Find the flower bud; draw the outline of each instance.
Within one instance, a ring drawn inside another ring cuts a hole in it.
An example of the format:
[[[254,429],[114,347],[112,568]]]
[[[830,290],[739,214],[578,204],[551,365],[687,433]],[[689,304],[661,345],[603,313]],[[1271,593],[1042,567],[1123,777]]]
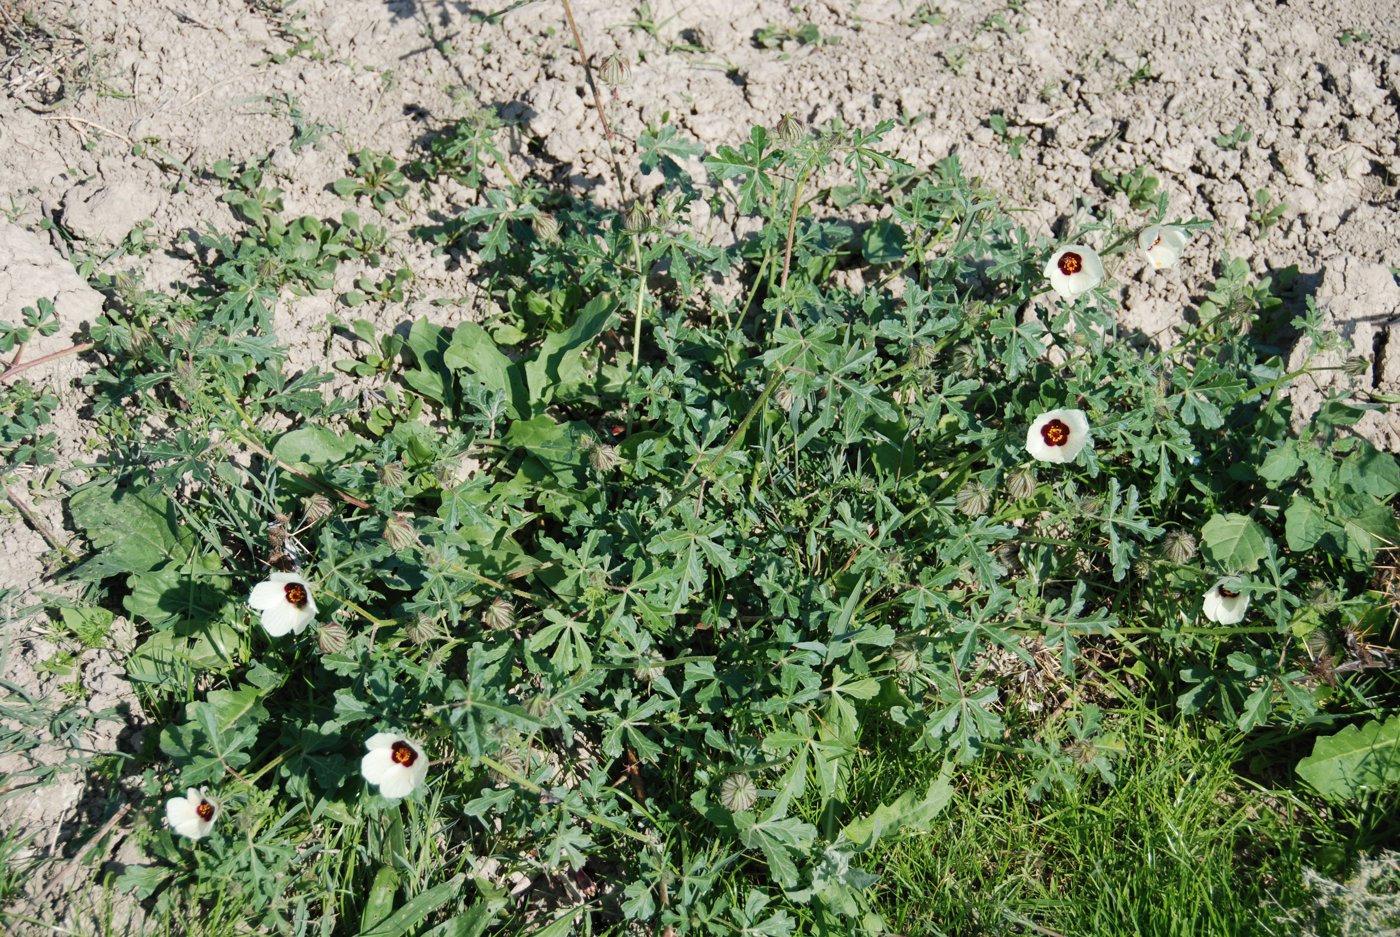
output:
[[[753,780],[746,774],[731,774],[722,783],[719,797],[721,804],[732,812],[740,812],[752,808],[758,800],[758,789]]]
[[[629,80],[631,73],[630,65],[620,53],[612,53],[603,60],[598,70],[598,74],[601,81],[610,88],[618,88]]]
[[[1343,368],[1346,374],[1354,378],[1358,378],[1372,371],[1372,364],[1367,358],[1359,356],[1354,356],[1348,358],[1344,363]]]
[[[908,360],[912,367],[921,369],[926,368],[933,364],[936,356],[935,348],[932,344],[925,342],[919,342],[914,344],[909,353]]]

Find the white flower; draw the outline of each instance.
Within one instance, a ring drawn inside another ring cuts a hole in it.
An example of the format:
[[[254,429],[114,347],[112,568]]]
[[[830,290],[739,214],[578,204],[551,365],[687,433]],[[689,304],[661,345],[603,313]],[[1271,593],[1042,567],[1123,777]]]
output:
[[[219,803],[209,798],[202,789],[189,788],[184,797],[176,796],[166,801],[166,819],[168,824],[176,834],[195,840],[201,839],[209,834],[219,811]]]
[[[1190,238],[1189,232],[1180,226],[1170,225],[1152,225],[1141,231],[1138,240],[1139,245],[1154,268],[1161,269],[1175,266],[1183,254],[1184,249]]]
[[[1072,300],[1097,286],[1103,280],[1104,270],[1100,257],[1091,248],[1080,245],[1067,245],[1052,255],[1044,270],[1052,288],[1065,300]]]
[[[1241,584],[1237,577],[1225,577],[1216,582],[1206,593],[1203,598],[1203,612],[1206,618],[1218,624],[1231,625],[1240,622],[1244,617],[1249,604],[1249,594],[1240,588]]]
[[[1055,409],[1042,414],[1031,425],[1026,436],[1026,448],[1032,457],[1040,461],[1059,463],[1073,462],[1082,449],[1091,442],[1089,422],[1083,411],[1076,409]]]
[[[272,637],[280,637],[290,632],[300,634],[315,619],[317,609],[307,582],[296,574],[279,572],[270,575],[268,579],[255,585],[247,601],[251,608],[261,612],[261,625]]]
[[[381,732],[370,737],[365,743],[367,752],[361,759],[361,772],[367,782],[378,786],[382,795],[390,799],[402,798],[424,784],[428,766],[428,761],[419,745],[400,735],[393,733]]]

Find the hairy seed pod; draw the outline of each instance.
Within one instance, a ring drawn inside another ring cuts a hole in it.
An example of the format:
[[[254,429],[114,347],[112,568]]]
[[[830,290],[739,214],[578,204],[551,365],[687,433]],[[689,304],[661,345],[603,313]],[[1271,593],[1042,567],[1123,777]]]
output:
[[[490,772],[491,776],[499,782],[508,783],[527,773],[527,754],[518,747],[503,746],[496,755],[497,761],[505,771],[498,771],[493,768]]]
[[[651,217],[648,209],[641,199],[636,199],[630,205],[624,219],[624,229],[630,233],[639,234],[644,232],[651,226]]]
[[[991,504],[991,493],[989,489],[978,481],[972,480],[965,484],[957,493],[955,497],[955,504],[958,510],[968,516],[978,516],[986,513]]]
[[[795,390],[789,385],[784,384],[778,387],[773,396],[775,402],[779,408],[785,412],[790,412],[795,401]]]
[[[344,626],[336,622],[332,622],[320,626],[317,633],[319,651],[324,655],[336,654],[344,651],[348,644],[348,633]]]
[[[406,472],[401,463],[394,461],[385,464],[380,470],[380,480],[386,487],[401,487],[406,479]]]
[[[526,704],[526,713],[536,720],[541,720],[550,714],[553,705],[549,698],[543,695],[537,695],[530,698]]]
[[[425,645],[441,638],[442,634],[435,621],[427,616],[418,616],[406,627],[406,635],[411,642],[416,645]]]
[[[969,345],[961,344],[953,349],[951,355],[951,367],[953,371],[965,377],[969,377],[976,373],[978,368],[976,352]]]
[[[932,344],[925,342],[918,342],[913,345],[908,356],[908,362],[912,367],[922,369],[932,365],[936,356],[936,350]]]
[[[496,597],[488,606],[483,614],[483,622],[487,628],[493,631],[502,631],[510,629],[515,624],[515,609],[513,603],[504,597]]]
[[[315,525],[332,513],[333,505],[329,498],[321,494],[315,494],[303,500],[303,520],[306,525]]]
[[[740,812],[750,809],[756,804],[759,792],[755,783],[747,774],[732,774],[725,778],[721,785],[719,802],[732,812]]]
[[[532,219],[532,228],[537,238],[543,243],[554,245],[560,243],[560,224],[553,214],[541,212]]]
[[[1190,562],[1195,556],[1197,551],[1197,542],[1195,537],[1186,531],[1173,530],[1167,533],[1163,539],[1162,548],[1163,555],[1170,561],[1178,565],[1183,565]]]
[[[787,146],[793,146],[803,141],[807,136],[806,126],[790,112],[785,113],[777,125],[774,132],[779,142]]]
[[[1360,377],[1372,371],[1372,363],[1364,357],[1358,356],[1354,356],[1348,358],[1344,363],[1343,368],[1346,374],[1354,378]]]
[[[1011,473],[1007,479],[1007,490],[1012,499],[1018,501],[1025,500],[1033,496],[1037,487],[1037,482],[1035,474],[1032,470],[1024,468]]]
[[[619,53],[613,53],[604,58],[598,70],[598,75],[601,81],[610,88],[619,88],[629,80],[631,73],[631,67],[627,60]]]
[[[600,473],[607,473],[616,468],[620,461],[615,447],[607,444],[597,444],[588,453],[590,463],[594,470]]]
[[[410,517],[402,513],[395,513],[386,519],[383,530],[383,536],[386,542],[396,551],[402,551],[421,544],[419,537]]]
[[[892,657],[896,672],[904,674],[914,673],[921,668],[922,661],[918,649],[907,645],[896,644],[892,651]]]

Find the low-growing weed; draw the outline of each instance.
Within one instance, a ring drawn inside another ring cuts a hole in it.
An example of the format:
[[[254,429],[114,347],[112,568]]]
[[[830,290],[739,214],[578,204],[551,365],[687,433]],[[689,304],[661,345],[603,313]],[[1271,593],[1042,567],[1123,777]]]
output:
[[[1237,123],[1233,130],[1227,133],[1219,135],[1213,139],[1215,144],[1223,149],[1233,150],[1252,139],[1253,135],[1251,131],[1247,129],[1243,123]]]
[[[200,279],[175,296],[132,287],[94,326],[93,418],[107,450],[66,504],[88,553],[71,572],[95,607],[129,616],[139,637],[124,663],[153,722],[137,783],[146,805],[134,838],[150,859],[116,878],[159,922],[190,921],[190,932],[403,933],[961,933],[994,926],[1214,934],[1265,919],[1264,895],[1296,904],[1304,845],[1234,764],[1237,750],[1264,736],[1288,759],[1321,730],[1393,707],[1393,687],[1365,669],[1317,679],[1312,650],[1348,631],[1378,636],[1389,605],[1368,584],[1379,552],[1400,537],[1391,507],[1400,485],[1396,460],[1346,433],[1367,405],[1329,398],[1304,439],[1292,436],[1289,384],[1322,366],[1289,367],[1272,321],[1279,297],[1230,261],[1178,341],[1142,349],[1119,336],[1104,269],[1139,241],[1152,265],[1171,265],[1205,221],[1165,218],[1165,195],[1143,170],[1108,177],[1145,216],[1129,224],[1092,219],[1059,243],[1031,234],[951,156],[924,172],[884,151],[888,122],[870,130],[787,121],[706,153],[662,120],[636,138],[637,172],[658,176],[644,197],[606,207],[512,168],[496,113],[481,109],[442,131],[402,175],[367,153],[343,193],[410,206],[412,188],[451,176],[476,190],[460,214],[413,231],[473,270],[485,299],[465,321],[462,296],[434,296],[443,319],[348,324],[360,355],[327,369],[291,369],[273,311],[291,295],[331,291],[340,262],[377,263],[392,236],[353,215],[292,217],[258,165],[214,167],[231,217],[196,236]],[[739,240],[710,240],[687,222],[697,201],[750,223]],[[362,278],[346,302],[397,308],[409,277]],[[1289,325],[1319,348],[1331,347],[1313,305]]]
[[[1250,221],[1254,223],[1261,234],[1266,234],[1272,227],[1280,222],[1289,206],[1281,200],[1276,200],[1266,189],[1258,189],[1254,195],[1253,200],[1253,206],[1249,214]]]
[[[994,133],[1006,146],[1012,158],[1020,160],[1021,148],[1028,138],[1023,134],[1013,134],[1008,128],[1008,124],[1003,114],[993,113],[988,117],[988,122]]]
[[[1159,214],[1165,214],[1166,192],[1160,189],[1160,179],[1150,174],[1150,167],[1140,166],[1128,172],[1120,172],[1105,168],[1093,170],[1093,178],[1098,185],[1110,194],[1121,193],[1127,197],[1131,210],[1140,212],[1156,209]]]

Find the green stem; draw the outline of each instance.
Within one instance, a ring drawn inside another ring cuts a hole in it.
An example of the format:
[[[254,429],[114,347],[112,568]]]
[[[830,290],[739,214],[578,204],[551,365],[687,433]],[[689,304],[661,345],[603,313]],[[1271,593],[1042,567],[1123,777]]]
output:
[[[638,236],[634,235],[632,239],[634,262],[638,270],[638,282],[636,306],[634,316],[633,350],[632,373],[635,374],[639,365],[640,353],[642,317],[646,292],[646,278],[641,269],[642,263]]]
[[[319,587],[319,591],[340,603],[350,608],[377,627],[392,624],[394,619],[380,619],[353,601],[337,594],[323,587]]]

